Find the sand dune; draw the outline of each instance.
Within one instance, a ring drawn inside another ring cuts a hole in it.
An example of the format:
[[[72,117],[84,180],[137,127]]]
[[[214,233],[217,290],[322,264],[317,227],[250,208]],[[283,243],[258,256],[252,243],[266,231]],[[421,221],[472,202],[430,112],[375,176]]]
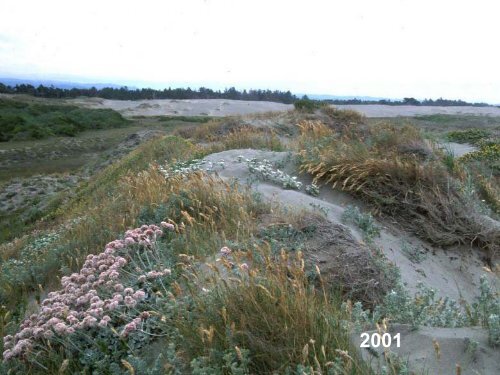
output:
[[[131,101],[111,100],[96,98],[81,98],[66,101],[70,103],[92,108],[110,108],[118,111],[127,116],[140,116],[179,115],[190,116],[203,115],[216,116],[239,115],[272,111],[284,111],[293,109],[293,105],[272,102],[258,101],[248,101],[213,99],[181,100],[174,100],[164,99]],[[368,117],[385,117],[412,116],[436,114],[464,114],[477,115],[500,116],[500,107],[483,107],[461,106],[448,107],[428,106],[400,106],[378,105],[338,105],[337,108],[357,110]]]

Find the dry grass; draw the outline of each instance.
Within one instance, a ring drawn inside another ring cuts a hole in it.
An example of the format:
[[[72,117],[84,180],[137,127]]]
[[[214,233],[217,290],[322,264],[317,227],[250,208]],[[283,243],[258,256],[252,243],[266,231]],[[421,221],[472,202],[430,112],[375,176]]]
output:
[[[409,126],[399,129],[385,125],[370,128],[368,136],[353,138],[351,134],[337,135],[323,124],[315,123],[305,123],[301,126],[301,137],[299,141],[302,159],[302,170],[314,175],[316,181],[322,181],[357,196],[373,205],[378,212],[397,218],[399,223],[408,230],[412,231],[421,237],[438,245],[450,245],[462,243],[476,244],[494,252],[500,241],[500,233],[488,230],[478,216],[470,212],[470,206],[460,192],[460,184],[450,176],[443,163],[425,152],[416,151],[410,152],[402,146],[411,142],[418,151],[428,148],[415,129]]]
[[[247,126],[230,132],[221,138],[221,141],[226,149],[241,149],[245,148],[264,149],[274,151],[283,151],[284,147],[275,132],[271,129],[264,129],[251,127]]]
[[[246,125],[241,117],[231,117],[221,120],[215,120],[199,126],[178,129],[176,133],[184,138],[211,144],[218,144],[221,149],[240,149],[244,148],[265,149],[276,151],[282,151],[284,148],[275,130],[268,127],[259,127]]]

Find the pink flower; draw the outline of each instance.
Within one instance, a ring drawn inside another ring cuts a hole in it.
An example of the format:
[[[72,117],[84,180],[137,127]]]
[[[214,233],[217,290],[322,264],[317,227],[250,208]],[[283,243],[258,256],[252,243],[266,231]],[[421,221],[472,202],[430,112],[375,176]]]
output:
[[[126,259],[122,257],[118,257],[117,259],[116,257],[116,263],[117,261],[118,265],[122,267],[126,265],[127,264],[127,260]]]
[[[170,231],[174,231],[175,227],[173,224],[165,222],[164,220],[162,223],[161,221],[161,226],[166,229]]]
[[[62,323],[58,323],[54,326],[54,330],[59,334],[62,334],[66,332],[67,328],[66,324]]]
[[[99,327],[103,328],[107,326],[109,321],[108,320],[100,319],[102,320],[98,323]]]
[[[14,353],[9,349],[8,349],[3,352],[3,357],[4,361],[9,361],[13,356],[14,358]]]
[[[146,281],[146,276],[144,275],[142,275],[138,277],[138,282],[142,283]]]
[[[240,263],[240,268],[243,270],[248,271],[249,269],[249,267],[247,263],[242,263],[241,265]]]
[[[156,271],[149,271],[146,275],[147,278],[149,279],[153,279],[158,277],[162,274]]]
[[[130,295],[134,293],[134,290],[131,288],[129,287],[124,289],[124,294],[126,295]]]
[[[131,245],[135,244],[135,240],[131,237],[127,237],[125,240],[125,244],[130,246]]]
[[[230,254],[231,254],[232,250],[226,246],[225,246],[221,248],[220,253],[223,255],[221,256],[226,256]]]
[[[134,299],[139,301],[144,299],[146,295],[144,291],[140,290],[136,291],[133,295],[133,297]]]
[[[117,292],[121,292],[125,289],[124,288],[122,284],[117,284],[114,286],[114,290]]]
[[[124,302],[127,307],[134,307],[137,303],[137,302],[134,298],[130,296],[126,296]]]
[[[86,316],[83,320],[83,325],[89,327],[94,327],[96,325],[97,321],[98,320],[94,317],[89,315],[90,316]]]
[[[171,270],[169,269],[164,269],[162,273],[164,277],[165,276],[170,276],[171,274]]]

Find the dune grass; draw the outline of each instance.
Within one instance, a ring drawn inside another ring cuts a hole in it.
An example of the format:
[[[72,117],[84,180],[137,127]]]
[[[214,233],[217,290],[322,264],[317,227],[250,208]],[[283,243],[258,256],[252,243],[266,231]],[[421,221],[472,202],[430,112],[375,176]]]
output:
[[[433,150],[414,127],[408,126],[397,128],[389,124],[380,124],[358,132],[355,126],[340,134],[336,133],[319,122],[304,122],[300,125],[301,133],[300,142],[302,170],[313,175],[316,181],[331,184],[360,198],[371,204],[376,212],[398,218],[398,222],[405,228],[437,245],[470,244],[475,243],[492,251],[496,251],[500,240],[498,232],[485,226],[477,213],[470,213],[471,206],[462,194],[460,181],[452,177],[441,160],[435,156]]]

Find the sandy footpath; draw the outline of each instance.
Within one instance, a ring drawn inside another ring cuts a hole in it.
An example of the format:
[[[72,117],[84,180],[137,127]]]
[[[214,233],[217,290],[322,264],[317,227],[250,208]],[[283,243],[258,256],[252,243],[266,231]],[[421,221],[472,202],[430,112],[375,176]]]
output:
[[[144,100],[132,101],[110,100],[98,98],[79,98],[77,99],[66,100],[67,103],[92,108],[111,108],[127,116],[145,116],[174,115],[195,116],[200,115],[217,116],[240,115],[273,111],[285,111],[294,109],[293,105],[272,102],[258,101],[247,101],[216,99],[179,100],[160,99],[156,100]],[[413,106],[364,105],[337,105],[338,108],[355,110],[369,117],[385,117],[412,116],[436,114],[464,114],[479,115],[500,116],[500,107],[473,107],[469,106],[459,107]]]

